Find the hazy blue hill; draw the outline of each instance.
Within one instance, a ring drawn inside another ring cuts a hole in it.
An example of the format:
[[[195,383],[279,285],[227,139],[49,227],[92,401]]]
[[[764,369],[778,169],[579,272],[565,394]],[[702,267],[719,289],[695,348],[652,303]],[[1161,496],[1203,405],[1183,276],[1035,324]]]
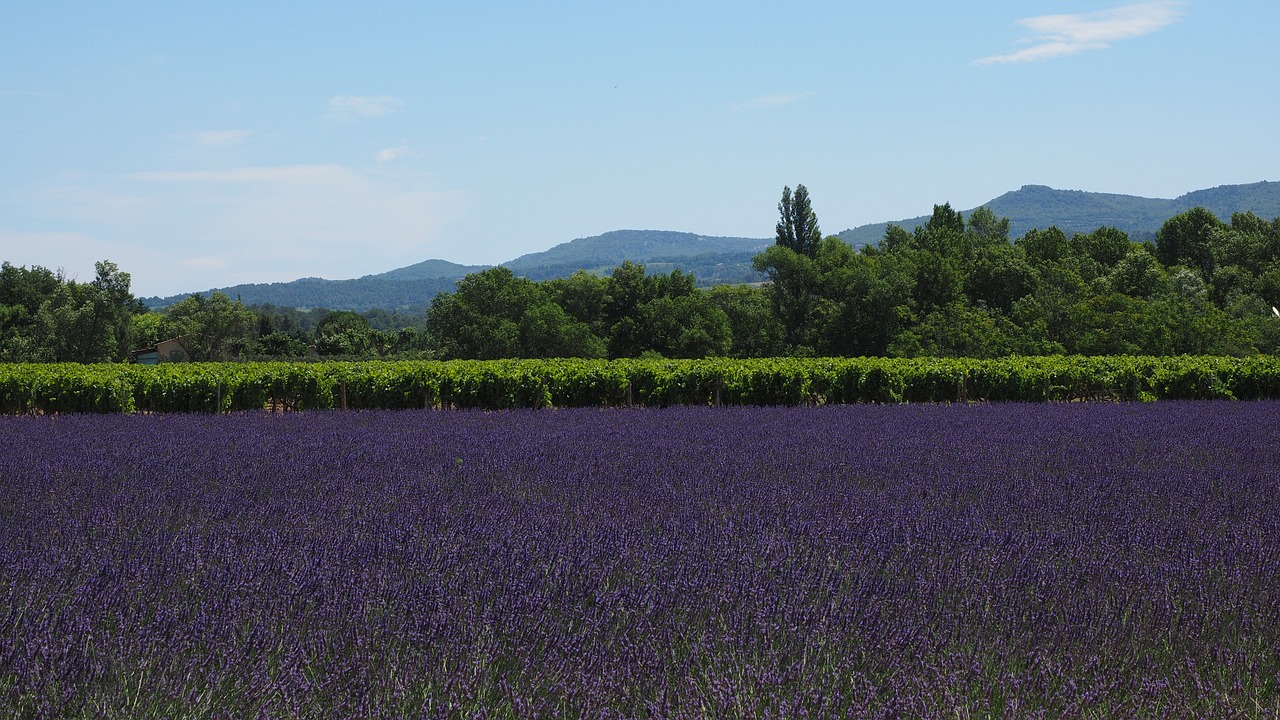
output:
[[[464,265],[437,259],[431,259],[416,264],[367,277],[393,281],[447,278],[458,278],[468,274],[479,272],[492,266],[476,265]]]
[[[1016,238],[1035,228],[1057,227],[1068,233],[1091,232],[1102,226],[1118,227],[1136,240],[1150,240],[1168,218],[1197,206],[1204,206],[1225,221],[1229,221],[1233,212],[1251,211],[1265,218],[1280,217],[1280,182],[1261,182],[1252,184],[1224,186],[1188,193],[1175,199],[1156,199],[1127,195],[1056,189],[1038,185],[1027,185],[1018,190],[1006,193],[984,204],[997,216],[1010,218],[1011,237]],[[879,242],[890,223],[876,223],[840,232],[838,236],[856,246]],[[909,231],[928,221],[929,215],[892,222]],[[963,214],[968,215],[973,209],[965,209]]]
[[[1229,185],[1190,192],[1174,200],[1178,213],[1199,206],[1203,206],[1225,221],[1229,221],[1232,213],[1250,211],[1262,218],[1272,219],[1280,216],[1280,182],[1264,182],[1242,185]]]
[[[541,252],[527,254],[502,264],[517,274],[532,278],[550,271],[561,273],[565,268],[588,269],[603,267],[612,268],[627,260],[648,264],[652,260],[665,260],[756,253],[766,248],[772,239],[704,236],[685,232],[644,230],[619,230],[592,237],[575,239]]]
[[[397,309],[425,306],[440,292],[453,292],[460,276],[410,279],[388,279],[378,276],[368,276],[356,279],[332,280],[308,278],[287,282],[264,284],[245,284],[209,290],[199,293],[207,296],[216,290],[247,305],[271,305],[303,308],[322,307],[332,309],[364,311],[373,308]],[[163,308],[188,297],[193,293],[142,299],[152,309]]]
[[[1010,218],[1012,239],[1034,228],[1059,227],[1068,233],[1089,232],[1106,225],[1120,228],[1136,240],[1150,240],[1168,218],[1197,206],[1204,206],[1226,222],[1234,212],[1251,211],[1264,218],[1280,217],[1280,182],[1263,182],[1198,190],[1173,199],[1157,199],[1027,185],[985,203],[997,216]],[[751,257],[772,243],[772,238],[715,237],[675,231],[620,230],[562,243],[547,250],[524,255],[503,264],[517,274],[535,281],[567,276],[580,269],[604,275],[626,260],[643,263],[650,272],[670,272],[675,269],[694,274],[699,285],[754,282],[764,278],[751,267]],[[304,279],[286,283],[240,285],[219,290],[248,304],[363,310],[371,308],[418,308],[428,305],[439,291],[453,291],[459,278],[486,268],[433,259],[387,272],[350,280]],[[838,236],[855,246],[878,243],[890,223],[886,222],[846,230]],[[165,298],[143,298],[150,307],[163,307],[186,297],[189,293]],[[892,222],[910,231],[928,221],[928,215]]]
[[[562,243],[546,251],[528,254],[503,264],[517,274],[535,281],[567,276],[580,269],[601,274],[607,273],[627,259],[643,264],[652,272],[669,272],[675,269],[694,274],[700,285],[756,282],[763,278],[751,267],[751,257],[771,243],[771,239],[712,237],[682,232],[621,230]],[[361,311],[376,307],[389,309],[422,307],[428,305],[438,292],[455,290],[457,279],[490,266],[465,265],[434,259],[387,272],[348,280],[309,278],[283,283],[237,285],[216,290],[249,305],[269,304],[286,307],[319,307]],[[161,308],[190,296],[191,292],[176,296],[143,298],[150,308]]]
[[[704,236],[685,232],[644,230],[619,230],[588,238],[581,238],[555,246],[549,250],[525,255],[502,264],[519,275],[535,281],[568,276],[579,269],[602,274],[607,273],[626,260],[644,264],[650,272],[669,272],[675,269],[694,274],[700,284],[753,282],[762,279],[751,266],[751,257],[768,246],[772,239]]]
[[[1033,229],[1057,226],[1069,235],[1078,232],[1091,232],[1103,226],[1118,227],[1137,239],[1154,236],[1155,231],[1171,216],[1177,214],[1171,200],[1153,199],[1125,195],[1054,189],[1043,186],[1028,185],[1017,191],[1004,194],[984,205],[999,217],[1009,217],[1011,225],[1011,237],[1018,237]]]

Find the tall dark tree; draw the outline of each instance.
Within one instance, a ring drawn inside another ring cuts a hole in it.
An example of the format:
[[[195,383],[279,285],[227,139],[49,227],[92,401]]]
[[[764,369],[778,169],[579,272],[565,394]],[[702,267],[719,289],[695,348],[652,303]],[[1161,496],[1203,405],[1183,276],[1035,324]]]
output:
[[[793,194],[789,186],[785,187],[778,207],[780,215],[780,219],[776,226],[776,244],[811,258],[816,257],[822,238],[817,219],[811,205],[807,188],[800,183]]]

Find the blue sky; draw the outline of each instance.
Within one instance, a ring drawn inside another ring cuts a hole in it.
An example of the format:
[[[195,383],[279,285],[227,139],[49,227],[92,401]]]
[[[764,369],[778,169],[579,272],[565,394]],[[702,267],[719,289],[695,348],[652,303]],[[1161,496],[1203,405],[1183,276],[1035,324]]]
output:
[[[1274,90],[1280,5],[1272,0],[933,2],[681,2],[251,3],[69,2],[11,3],[0,16],[0,259],[91,279],[95,260],[110,259],[132,274],[135,294],[160,295],[252,282],[358,277],[432,259],[494,264],[565,241],[618,229],[664,229],[728,236],[770,237],[783,185],[806,184],[824,232],[926,214],[936,202],[967,209],[1026,184],[1164,198],[1222,184],[1280,180],[1280,98]]]

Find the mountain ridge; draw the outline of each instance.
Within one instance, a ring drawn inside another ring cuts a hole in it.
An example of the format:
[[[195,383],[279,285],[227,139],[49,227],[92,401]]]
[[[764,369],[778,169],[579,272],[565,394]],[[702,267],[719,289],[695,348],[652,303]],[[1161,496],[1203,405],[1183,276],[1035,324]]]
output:
[[[1264,181],[1240,185],[1226,185],[1191,191],[1171,200],[1077,190],[1060,190],[1041,185],[1025,185],[978,206],[990,209],[997,216],[1010,218],[1010,238],[1020,237],[1033,228],[1058,227],[1069,235],[1108,226],[1125,231],[1135,241],[1151,240],[1166,219],[1201,205],[1225,221],[1235,212],[1251,212],[1268,219],[1280,217],[1280,182]],[[677,269],[693,274],[701,285],[762,281],[751,265],[751,257],[772,243],[774,238],[723,237],[667,230],[617,230],[590,237],[578,238],[499,264],[534,281],[566,276],[580,270],[604,274],[626,260],[644,264],[652,272],[668,272]],[[492,267],[487,265],[462,265],[437,258],[381,273],[343,281],[309,277],[289,282],[238,285],[201,292],[221,292],[245,303],[364,311],[373,308],[396,309],[428,305],[438,292],[452,291],[460,277]],[[905,220],[868,224],[835,234],[855,247],[879,242],[890,224],[909,230],[928,221],[929,214]],[[142,299],[153,308],[165,307],[194,293]],[[961,211],[967,216],[976,208]]]

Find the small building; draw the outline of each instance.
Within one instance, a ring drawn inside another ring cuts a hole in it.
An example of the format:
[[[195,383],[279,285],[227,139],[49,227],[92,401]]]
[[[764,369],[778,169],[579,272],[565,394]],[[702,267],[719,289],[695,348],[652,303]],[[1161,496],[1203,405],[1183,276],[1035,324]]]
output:
[[[132,358],[135,363],[143,365],[154,365],[164,362],[182,362],[187,361],[189,357],[183,342],[184,337],[179,337],[158,342],[155,346],[142,349],[132,352]]]

